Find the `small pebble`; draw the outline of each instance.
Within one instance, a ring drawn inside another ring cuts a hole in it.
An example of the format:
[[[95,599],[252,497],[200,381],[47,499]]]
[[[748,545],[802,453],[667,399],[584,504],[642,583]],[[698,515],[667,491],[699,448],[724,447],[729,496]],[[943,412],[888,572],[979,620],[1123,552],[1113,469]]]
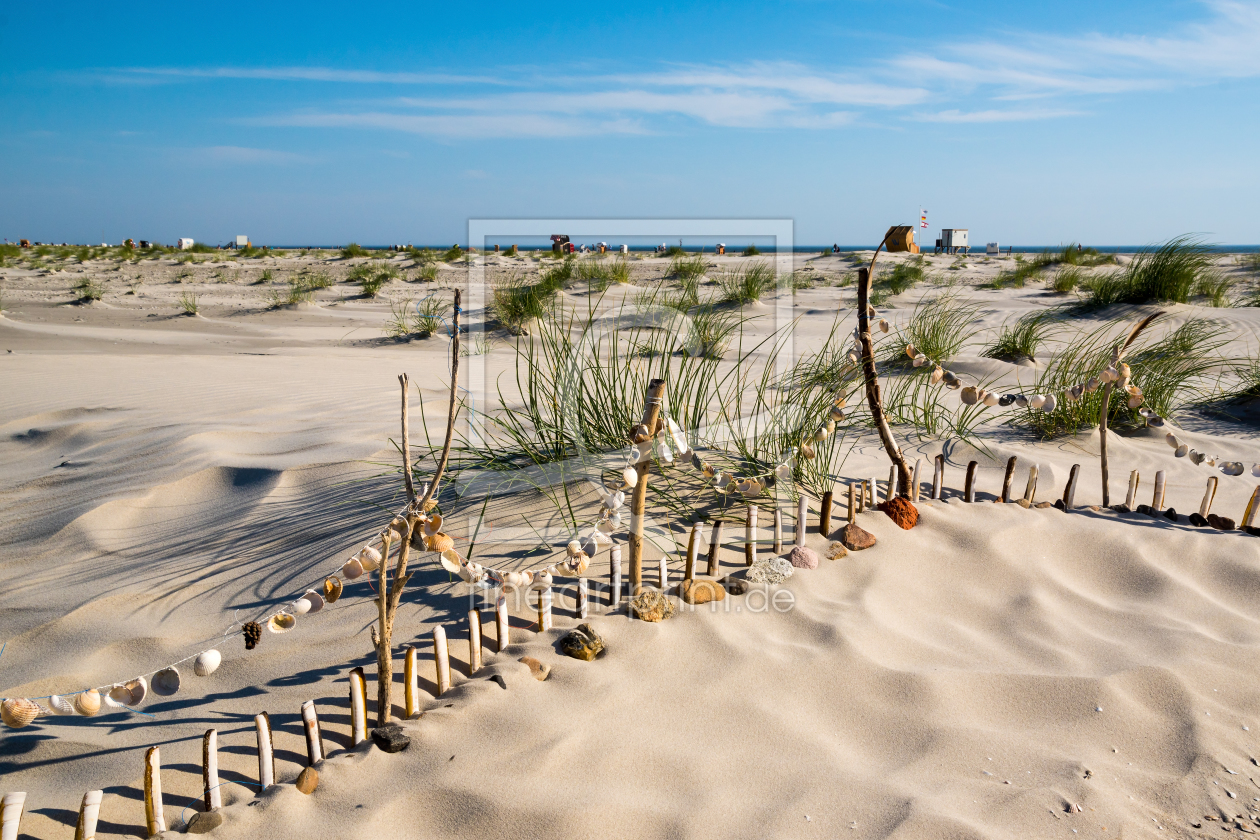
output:
[[[1103,708],[1101,706],[1097,706],[1095,710],[1097,712],[1102,712],[1103,710]]]

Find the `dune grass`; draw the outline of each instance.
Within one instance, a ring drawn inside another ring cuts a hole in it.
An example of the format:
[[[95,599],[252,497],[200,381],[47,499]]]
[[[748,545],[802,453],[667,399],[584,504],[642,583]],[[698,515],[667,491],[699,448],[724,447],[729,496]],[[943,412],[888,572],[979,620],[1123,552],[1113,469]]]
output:
[[[706,268],[702,255],[696,255],[692,257],[675,257],[670,265],[670,275],[680,280],[689,280],[701,278],[706,273]]]
[[[365,257],[369,256],[370,252],[358,245],[357,243],[351,242],[340,250],[339,254],[341,259],[346,260],[354,258]]]
[[[573,273],[572,261],[567,260],[560,265],[542,272],[537,282],[532,282],[523,274],[512,275],[502,284],[493,289],[489,308],[494,319],[512,334],[526,333],[530,322],[545,318],[557,293]]]
[[[1155,247],[1142,250],[1123,271],[1094,276],[1085,287],[1088,295],[1086,303],[1093,308],[1117,304],[1140,304],[1156,302],[1188,303],[1195,290],[1214,276],[1211,253],[1207,245],[1200,240],[1182,235]]]
[[[414,275],[413,280],[421,282],[435,282],[438,277],[439,270],[436,264],[429,263],[421,265]]]
[[[389,270],[382,269],[366,273],[357,278],[357,282],[361,290],[362,295],[371,298],[375,298],[389,281],[393,279]]]
[[[1048,335],[1054,313],[1047,310],[1039,310],[1022,315],[1012,323],[1003,323],[998,335],[982,352],[982,356],[1013,362],[1025,359],[1036,361],[1038,351]]]
[[[465,253],[458,245],[454,245],[445,252],[440,259],[445,262],[452,262],[460,259],[465,256]]]
[[[85,303],[102,300],[104,295],[105,290],[102,284],[89,278],[82,278],[75,284],[73,288],[76,293],[78,302]]]
[[[910,344],[933,360],[943,364],[954,358],[979,330],[970,326],[974,313],[974,304],[954,292],[946,292],[935,297],[919,301],[906,327],[899,327],[893,340],[885,343],[887,348],[883,353],[884,358],[897,367],[909,367],[913,361],[906,355],[905,346]]]
[[[1073,266],[1059,271],[1050,279],[1049,288],[1059,294],[1065,294],[1073,292],[1078,286],[1087,285],[1090,277],[1077,266]]]
[[[721,292],[720,300],[744,306],[757,301],[775,287],[774,269],[768,262],[759,261],[734,270],[721,272],[714,278]]]
[[[1234,305],[1231,294],[1234,283],[1233,279],[1225,275],[1213,273],[1207,273],[1199,279],[1193,291],[1195,295],[1207,298],[1209,305],[1213,307],[1230,307]]]
[[[567,261],[564,265],[569,266],[570,275],[586,282],[591,289],[603,292],[611,283],[629,284],[630,272],[628,262],[622,257],[611,260],[596,256],[574,261]]]
[[[387,335],[394,338],[403,338],[414,335],[422,337],[427,337],[439,331],[443,326],[445,317],[451,308],[450,302],[433,294],[415,303],[409,298],[391,303],[391,316],[384,326],[384,330]]]
[[[873,279],[871,290],[871,304],[878,307],[887,301],[887,297],[899,295],[925,279],[925,273],[922,257],[910,261],[895,263],[889,271],[877,271]]]
[[[187,315],[196,315],[199,311],[199,304],[198,295],[185,292],[180,295],[178,302],[180,309]]]
[[[761,252],[755,244],[751,244],[741,251],[742,256],[749,257],[757,256],[761,254]]]

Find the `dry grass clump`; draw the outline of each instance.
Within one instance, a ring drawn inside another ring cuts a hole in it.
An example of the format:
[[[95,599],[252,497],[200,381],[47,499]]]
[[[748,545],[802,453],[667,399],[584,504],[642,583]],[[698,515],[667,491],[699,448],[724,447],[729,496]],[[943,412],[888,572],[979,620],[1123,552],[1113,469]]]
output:
[[[198,295],[185,292],[179,296],[178,304],[183,313],[190,316],[198,314],[199,310],[199,306]]]
[[[77,295],[78,302],[83,303],[88,303],[101,300],[105,291],[103,285],[89,278],[82,278],[75,284],[73,288]]]

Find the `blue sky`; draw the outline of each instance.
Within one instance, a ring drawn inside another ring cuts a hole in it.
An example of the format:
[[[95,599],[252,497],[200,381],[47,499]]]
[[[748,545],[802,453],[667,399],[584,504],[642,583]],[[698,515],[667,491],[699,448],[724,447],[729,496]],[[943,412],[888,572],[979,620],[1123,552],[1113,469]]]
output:
[[[244,232],[257,244],[463,242],[469,217],[792,217],[798,243],[870,243],[926,206],[931,227],[969,227],[976,242],[1139,244],[1196,231],[1219,243],[1260,243],[1260,2],[1086,3],[797,2],[636,5],[605,11],[596,4],[173,4],[13,3],[0,5],[0,237],[63,241],[194,238],[214,244]]]

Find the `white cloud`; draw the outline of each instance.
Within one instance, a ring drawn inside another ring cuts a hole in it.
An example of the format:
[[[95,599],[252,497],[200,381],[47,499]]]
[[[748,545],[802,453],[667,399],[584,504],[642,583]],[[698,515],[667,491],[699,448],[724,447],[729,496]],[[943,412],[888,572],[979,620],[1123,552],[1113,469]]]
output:
[[[1080,111],[1052,109],[999,110],[991,109],[981,111],[965,112],[957,110],[949,110],[932,113],[915,114],[912,119],[927,122],[956,123],[983,123],[1040,120],[1079,115]]]

